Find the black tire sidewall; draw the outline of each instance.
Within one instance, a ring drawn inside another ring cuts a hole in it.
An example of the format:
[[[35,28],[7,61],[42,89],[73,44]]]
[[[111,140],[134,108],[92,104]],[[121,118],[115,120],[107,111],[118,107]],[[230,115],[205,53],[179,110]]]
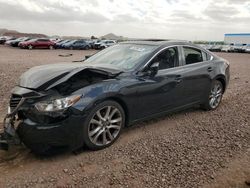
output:
[[[215,108],[211,107],[210,102],[210,98],[209,100],[210,93],[215,84],[220,84],[222,88],[223,88],[223,87],[222,83],[218,80],[213,80],[208,94],[207,97],[206,101],[205,102],[202,106],[203,109],[208,110],[214,110],[218,108],[222,100],[223,95],[222,93],[221,100],[220,99],[219,103]]]
[[[103,149],[110,146],[111,145],[118,139],[121,133],[123,128],[125,125],[125,113],[123,109],[120,104],[112,100],[107,100],[109,101],[104,101],[100,103],[99,103],[94,107],[90,110],[84,122],[83,129],[83,141],[84,143],[89,149],[94,150],[98,150]],[[115,139],[110,143],[104,146],[98,146],[92,143],[90,139],[89,140],[88,131],[89,123],[92,118],[96,112],[98,110],[106,106],[113,106],[119,109],[120,112],[122,116],[122,125],[119,133]]]

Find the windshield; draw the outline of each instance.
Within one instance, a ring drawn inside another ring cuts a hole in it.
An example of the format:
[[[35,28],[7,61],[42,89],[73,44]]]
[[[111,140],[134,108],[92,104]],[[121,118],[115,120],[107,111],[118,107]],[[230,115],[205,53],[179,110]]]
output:
[[[114,67],[112,68],[126,71],[124,70],[130,70],[132,69],[148,56],[151,52],[157,48],[157,46],[149,45],[128,44],[118,44],[101,51],[98,53],[92,56],[85,61],[85,63],[93,65],[96,65],[104,67]]]
[[[34,42],[38,40],[36,39],[32,39],[28,40],[28,42]]]
[[[72,40],[72,41],[67,42],[67,44],[74,44],[72,43],[76,42],[76,40]]]

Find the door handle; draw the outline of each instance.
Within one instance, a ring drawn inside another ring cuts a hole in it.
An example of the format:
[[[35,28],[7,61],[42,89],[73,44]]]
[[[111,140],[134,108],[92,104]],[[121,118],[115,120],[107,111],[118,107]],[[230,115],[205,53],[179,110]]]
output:
[[[175,80],[178,84],[179,83],[183,80],[182,79],[181,75],[177,75],[175,78]]]
[[[209,72],[213,71],[213,68],[212,67],[208,67],[207,70]]]

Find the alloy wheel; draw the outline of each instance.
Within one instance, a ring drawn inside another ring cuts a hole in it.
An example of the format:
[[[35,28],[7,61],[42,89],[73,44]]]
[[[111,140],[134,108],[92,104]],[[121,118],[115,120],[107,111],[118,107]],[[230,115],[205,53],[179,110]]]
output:
[[[110,144],[118,136],[122,126],[123,118],[122,120],[122,115],[120,111],[117,107],[113,106],[105,106],[97,111],[91,119],[89,124],[88,127],[88,136],[91,142],[96,145],[99,146],[104,146]]]
[[[220,103],[221,99],[222,99],[223,89],[223,88],[220,82],[215,82],[215,83],[212,88],[210,93],[209,100],[209,104],[212,109],[213,109],[217,108]]]

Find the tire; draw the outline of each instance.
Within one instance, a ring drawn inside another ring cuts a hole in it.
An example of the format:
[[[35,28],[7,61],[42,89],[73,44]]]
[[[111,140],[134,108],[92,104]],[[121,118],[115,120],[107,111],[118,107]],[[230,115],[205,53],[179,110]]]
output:
[[[55,49],[54,48],[54,46],[50,45],[49,48],[51,50]]]
[[[111,145],[118,139],[123,128],[125,124],[125,114],[123,109],[117,102],[110,100],[97,104],[90,112],[89,112],[83,126],[83,141],[86,146],[91,150],[98,150],[103,149]]]
[[[28,45],[28,49],[31,50],[33,49],[33,46],[32,45]]]
[[[223,89],[223,84],[218,80],[214,80],[211,85],[211,88],[208,95],[206,100],[205,103],[201,105],[202,108],[206,110],[215,110],[220,105],[223,95],[224,87]]]
[[[88,45],[87,47],[86,45],[85,50],[89,50],[90,49]]]

